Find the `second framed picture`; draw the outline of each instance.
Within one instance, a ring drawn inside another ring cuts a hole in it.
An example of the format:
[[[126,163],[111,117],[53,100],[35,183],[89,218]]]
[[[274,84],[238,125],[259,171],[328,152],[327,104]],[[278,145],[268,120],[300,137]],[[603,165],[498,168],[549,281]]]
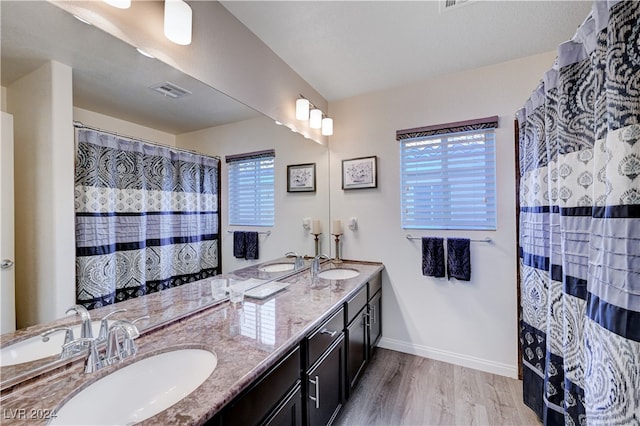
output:
[[[371,156],[369,157],[365,157],[343,160],[342,163],[342,190],[352,189],[375,188],[377,187],[377,156]]]
[[[315,163],[308,163],[310,164],[288,165],[287,168],[287,192],[316,192],[316,167]]]

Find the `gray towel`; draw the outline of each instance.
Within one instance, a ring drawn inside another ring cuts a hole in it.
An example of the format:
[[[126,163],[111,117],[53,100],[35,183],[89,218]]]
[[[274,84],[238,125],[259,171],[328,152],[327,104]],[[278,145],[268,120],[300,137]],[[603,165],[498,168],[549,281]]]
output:
[[[424,276],[445,277],[445,262],[443,238],[431,237],[422,237],[422,272]]]
[[[447,238],[447,271],[448,279],[453,277],[459,280],[470,281],[471,276],[470,253],[470,239],[462,238]]]

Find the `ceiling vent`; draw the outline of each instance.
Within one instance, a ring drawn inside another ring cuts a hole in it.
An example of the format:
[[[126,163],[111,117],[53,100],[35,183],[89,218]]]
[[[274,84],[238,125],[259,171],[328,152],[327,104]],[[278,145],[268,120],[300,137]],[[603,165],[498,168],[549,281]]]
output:
[[[181,98],[192,94],[193,93],[172,83],[168,82],[165,82],[149,87],[153,90],[165,96],[175,99]]]
[[[469,4],[473,2],[473,0],[439,0],[439,12],[441,13],[461,7]]]

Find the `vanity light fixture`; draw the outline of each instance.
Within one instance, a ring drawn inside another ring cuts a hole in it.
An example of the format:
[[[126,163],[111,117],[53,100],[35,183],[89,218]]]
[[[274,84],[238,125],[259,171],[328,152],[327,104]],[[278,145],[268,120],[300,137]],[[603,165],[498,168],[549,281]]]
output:
[[[164,34],[168,39],[177,44],[184,45],[188,45],[191,43],[192,35],[192,9],[184,0],[165,0],[164,15]]]
[[[296,119],[299,120],[309,120],[310,103],[307,99],[303,98],[301,98],[296,101]]]
[[[325,136],[329,136],[333,135],[333,119],[329,118],[330,117],[326,117],[322,119],[322,129],[321,133]]]
[[[318,108],[302,95],[300,95],[300,98],[296,100],[296,107],[295,114],[297,120],[304,121],[309,120],[309,127],[313,129],[322,129],[320,133],[324,136],[329,136],[333,135],[333,119],[328,117]]]
[[[137,51],[142,55],[149,58],[155,58],[154,56],[139,48],[136,48]]]
[[[126,9],[130,8],[131,4],[131,0],[102,0],[106,3],[114,7],[121,9]]]
[[[321,110],[316,108],[315,108],[310,111],[309,126],[314,129],[319,129],[321,128],[322,116],[323,115]]]
[[[92,26],[94,24],[92,24],[88,21],[77,15],[73,14],[72,16],[79,21],[85,24]]]

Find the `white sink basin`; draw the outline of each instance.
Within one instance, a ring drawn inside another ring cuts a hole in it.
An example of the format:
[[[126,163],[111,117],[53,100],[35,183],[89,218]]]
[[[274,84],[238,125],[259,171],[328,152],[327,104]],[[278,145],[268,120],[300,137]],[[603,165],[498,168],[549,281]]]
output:
[[[355,277],[361,273],[358,271],[353,269],[343,268],[337,268],[335,269],[328,269],[320,272],[318,275],[319,278],[330,280],[336,280],[347,279]]]
[[[14,344],[0,349],[0,366],[9,366],[33,361],[51,356],[60,354],[62,345],[64,344],[65,332],[59,332],[49,336],[48,342],[43,342],[41,336],[37,335]],[[93,335],[98,336],[100,325],[100,321],[92,321]],[[78,324],[71,327],[76,338],[80,337],[80,331],[81,325]]]
[[[259,271],[271,273],[276,272],[281,272],[290,271],[294,269],[294,264],[292,263],[276,263],[274,264],[266,265],[259,268]]]
[[[148,357],[120,369],[100,379],[79,392],[57,410],[56,416],[50,424],[55,425],[95,425],[99,424],[120,425],[128,425],[145,420],[175,404],[192,392],[208,378],[217,366],[217,356],[212,352],[200,349],[179,349]]]

